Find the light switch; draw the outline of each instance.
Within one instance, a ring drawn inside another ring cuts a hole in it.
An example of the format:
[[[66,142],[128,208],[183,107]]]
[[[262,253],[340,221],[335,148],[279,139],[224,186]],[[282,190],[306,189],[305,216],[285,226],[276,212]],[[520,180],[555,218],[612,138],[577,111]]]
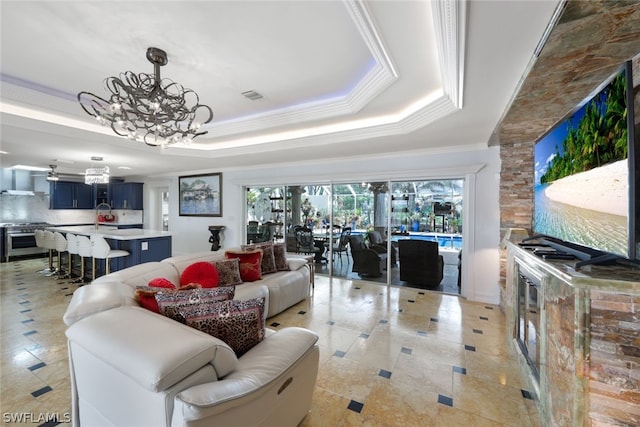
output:
[[[141,250],[144,251],[148,250],[148,242],[141,242]]]

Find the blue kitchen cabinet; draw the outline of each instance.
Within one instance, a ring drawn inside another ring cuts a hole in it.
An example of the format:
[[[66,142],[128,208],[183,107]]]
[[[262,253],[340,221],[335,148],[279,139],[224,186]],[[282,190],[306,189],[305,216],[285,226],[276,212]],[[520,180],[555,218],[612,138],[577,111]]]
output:
[[[143,210],[143,183],[116,183],[110,185],[110,189],[111,205],[113,209],[118,209]]]
[[[57,181],[50,182],[50,209],[92,209],[95,207],[94,200],[94,192],[92,186],[79,182]]]

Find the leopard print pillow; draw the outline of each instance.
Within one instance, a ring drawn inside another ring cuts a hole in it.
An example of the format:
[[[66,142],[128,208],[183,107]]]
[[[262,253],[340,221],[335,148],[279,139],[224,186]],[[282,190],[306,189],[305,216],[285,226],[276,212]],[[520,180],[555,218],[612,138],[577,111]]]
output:
[[[264,339],[265,335],[264,309],[265,301],[264,297],[247,300],[231,300],[210,304],[203,304],[187,306],[178,309],[177,320],[185,324],[222,340],[232,348],[238,358]]]
[[[233,299],[235,292],[235,287],[221,287],[219,288],[199,288],[177,292],[159,292],[155,294],[155,297],[158,307],[160,313],[175,320],[181,321],[176,315],[183,307],[194,306],[204,304],[213,304],[217,302]]]
[[[243,283],[240,273],[239,264],[240,266],[240,260],[236,258],[224,260],[216,261],[212,262],[218,271],[219,279],[219,287],[239,285]]]

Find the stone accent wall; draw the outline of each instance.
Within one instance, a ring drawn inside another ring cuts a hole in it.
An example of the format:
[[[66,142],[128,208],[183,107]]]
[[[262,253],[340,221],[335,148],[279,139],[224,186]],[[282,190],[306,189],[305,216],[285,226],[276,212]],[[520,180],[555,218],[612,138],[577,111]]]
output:
[[[501,161],[501,167],[499,191],[500,217],[501,215],[500,238],[501,242],[509,228],[524,228],[530,232],[532,224],[533,215],[534,157],[534,142],[525,142],[506,145],[501,145],[500,151]],[[507,293],[505,289],[506,265],[506,252],[504,247],[501,251],[500,273],[501,299],[501,307],[503,311],[507,304],[505,300]]]
[[[640,324],[637,320],[640,316],[640,296],[591,291],[591,330],[590,339],[591,345],[589,377],[590,400],[589,417],[591,426],[632,425],[640,425]]]

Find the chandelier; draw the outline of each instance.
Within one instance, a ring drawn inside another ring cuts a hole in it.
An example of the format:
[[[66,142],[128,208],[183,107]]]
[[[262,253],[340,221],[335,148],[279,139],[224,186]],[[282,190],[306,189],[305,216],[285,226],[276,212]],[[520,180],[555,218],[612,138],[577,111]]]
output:
[[[110,170],[108,166],[104,166],[106,167],[87,168],[85,174],[85,184],[104,184],[109,183],[110,174]]]
[[[105,184],[109,183],[110,175],[110,168],[107,166],[97,167],[93,166],[86,169],[85,174],[85,184]],[[101,157],[91,157],[91,161],[96,161],[98,162],[104,159]]]
[[[160,67],[168,63],[166,52],[157,48],[149,47],[145,56],[154,65],[154,74],[123,72],[119,77],[108,77],[105,81],[105,87],[109,93],[108,100],[86,91],[80,92],[77,96],[79,103],[88,114],[95,117],[100,124],[111,127],[116,134],[154,146],[166,147],[179,142],[189,143],[196,137],[207,133],[207,131],[200,131],[200,127],[213,119],[213,113],[210,107],[200,104],[198,95],[192,89],[186,89],[178,83],[160,77]]]

